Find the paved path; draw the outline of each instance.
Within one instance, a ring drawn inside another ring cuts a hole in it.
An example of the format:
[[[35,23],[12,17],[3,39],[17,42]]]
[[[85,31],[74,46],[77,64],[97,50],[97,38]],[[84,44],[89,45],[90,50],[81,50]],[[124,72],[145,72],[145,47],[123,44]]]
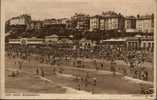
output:
[[[131,77],[125,76],[124,79],[127,80],[137,83],[141,83],[146,84],[153,85],[153,82],[145,81],[138,79],[133,78]]]
[[[91,62],[95,60],[97,61],[95,62],[103,63],[104,62],[110,64],[110,61],[108,61],[105,59],[100,59],[92,58],[94,59],[85,58],[81,58],[83,59],[79,58],[77,59],[85,62]],[[144,62],[142,65],[147,68],[152,68],[153,67],[153,63],[148,62]],[[130,65],[125,62],[126,61],[120,60],[116,60],[117,65],[123,65],[127,66]]]
[[[52,83],[62,87],[66,89],[66,93],[71,93],[84,94],[90,94],[92,93],[88,92],[81,90],[80,91],[70,87],[64,86],[62,84],[56,83],[51,80],[48,79],[44,77],[39,76],[42,80],[49,81],[47,82]]]
[[[75,69],[85,71],[96,72],[96,73],[101,75],[114,74],[110,71],[98,70],[97,71],[94,69],[81,68],[69,67],[65,67],[63,68],[70,69]],[[133,78],[132,77],[124,76],[124,79],[127,80],[137,83],[142,83],[146,84],[153,85],[153,82],[147,81],[142,80]],[[121,73],[117,72],[116,71],[116,75],[123,75]]]
[[[66,66],[61,66],[64,67],[66,69],[72,69],[79,70],[83,71],[94,72],[101,75],[112,74],[114,74],[110,71],[100,70],[85,68],[79,68]],[[115,73],[118,75],[123,75],[121,73],[117,72]]]

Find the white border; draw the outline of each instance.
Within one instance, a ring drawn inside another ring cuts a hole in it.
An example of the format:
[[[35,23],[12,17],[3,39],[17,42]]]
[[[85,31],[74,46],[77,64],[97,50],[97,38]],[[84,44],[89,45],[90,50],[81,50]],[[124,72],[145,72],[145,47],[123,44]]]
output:
[[[1,92],[0,90],[2,98],[4,94],[4,40],[5,36],[4,31],[5,27],[4,29],[4,24],[3,24],[5,20],[4,17],[5,19],[4,6],[5,8],[4,1],[5,0],[1,0],[1,67],[0,65],[1,69],[1,73],[0,71],[1,77]]]
[[[4,81],[5,77],[3,76],[5,76],[4,71],[5,73],[4,68],[4,52],[5,54],[4,50],[5,46],[4,48],[5,44],[4,46],[5,41],[4,43],[5,39],[4,41],[5,35],[4,31],[5,33],[5,24],[2,24],[6,22],[4,22],[5,20],[5,12],[4,14],[5,10],[5,7],[4,2],[6,1],[2,0],[1,1],[1,88],[2,86],[1,91],[2,98],[4,95],[4,86],[5,88],[4,84],[5,86]]]
[[[153,1],[155,2],[154,5],[155,7],[154,16],[155,14],[154,19],[154,94],[155,92],[154,96],[156,99],[157,95],[157,83],[156,85],[157,81],[157,72],[156,74],[157,68],[156,69],[157,65],[157,0]]]

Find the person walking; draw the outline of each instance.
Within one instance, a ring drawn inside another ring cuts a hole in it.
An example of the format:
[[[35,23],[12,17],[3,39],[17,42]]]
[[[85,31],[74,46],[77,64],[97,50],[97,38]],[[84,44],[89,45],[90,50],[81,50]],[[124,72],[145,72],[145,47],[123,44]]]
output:
[[[112,58],[111,62],[111,66],[110,69],[112,73],[113,71],[113,76],[117,75],[116,74],[115,62],[114,62]]]
[[[39,75],[39,68],[36,68],[36,74]]]
[[[103,63],[101,63],[101,69],[105,68],[104,67]]]
[[[145,71],[145,81],[148,81],[148,71]]]
[[[18,62],[19,66],[19,70],[23,69],[22,68],[22,64],[23,65],[22,61],[20,61]]]
[[[96,86],[97,82],[96,78],[97,77],[93,78],[93,85]]]
[[[41,76],[44,77],[45,77],[45,73],[43,69],[41,67]]]

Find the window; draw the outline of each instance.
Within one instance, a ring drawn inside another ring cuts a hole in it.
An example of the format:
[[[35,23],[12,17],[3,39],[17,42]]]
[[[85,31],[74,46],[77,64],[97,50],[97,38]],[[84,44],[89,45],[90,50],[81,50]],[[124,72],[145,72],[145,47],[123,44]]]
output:
[[[148,48],[152,47],[151,46],[151,43],[148,43]]]
[[[153,53],[154,47],[154,43],[152,43],[152,47],[151,50]]]
[[[135,42],[135,47],[137,50],[138,47],[137,42]]]
[[[143,43],[143,47],[145,50],[146,46],[146,43]]]
[[[152,47],[154,47],[154,43],[152,43]]]

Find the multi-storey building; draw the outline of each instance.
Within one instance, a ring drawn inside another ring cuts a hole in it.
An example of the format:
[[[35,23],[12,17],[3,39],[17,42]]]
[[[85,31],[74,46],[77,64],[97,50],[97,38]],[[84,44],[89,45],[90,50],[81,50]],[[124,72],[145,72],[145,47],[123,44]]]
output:
[[[97,15],[98,16],[94,16],[90,18],[90,31],[97,30],[103,30],[107,31],[112,30],[123,31],[124,29],[124,17],[120,14],[115,13],[115,12],[110,11],[108,12],[103,13],[105,12],[103,12],[101,16]]]
[[[107,47],[114,49],[115,48],[121,51],[122,49],[123,51],[126,47],[126,40],[128,39],[124,38],[121,38],[117,39],[111,38],[113,39],[100,40],[99,47],[102,48],[109,48]]]
[[[40,30],[42,27],[42,21],[32,21],[30,27],[31,25],[31,29],[36,30]]]
[[[136,37],[129,37],[126,42],[127,44],[127,49],[130,50],[136,50],[140,48],[140,39]]]
[[[153,31],[154,27],[154,15],[152,14],[153,15],[149,15],[143,16],[137,15],[136,26],[137,31],[138,29],[138,32],[149,33],[153,33],[154,29]]]
[[[70,19],[68,21],[67,19],[66,28],[67,29],[72,30],[73,29],[72,22]]]
[[[153,52],[154,48],[154,42],[152,37],[144,36],[136,36],[134,37],[129,37],[116,39],[114,38],[112,39],[100,40],[99,46],[102,48],[102,47],[106,47],[109,48],[107,47],[115,48],[121,50],[119,49],[123,50],[121,49],[126,50],[126,49],[131,50],[141,50],[149,52]]]
[[[103,31],[105,30],[105,28],[106,24],[105,26],[106,20],[105,19],[101,17],[100,20],[100,30]]]
[[[85,31],[89,30],[89,15],[81,14],[82,13],[79,14],[75,13],[75,15],[71,17],[71,20],[73,28],[74,28],[81,31]]]
[[[147,37],[149,36],[145,37],[142,37],[141,40],[141,46],[142,50],[146,51],[150,51],[153,52],[154,50],[154,41],[153,37]]]
[[[43,22],[43,26],[50,26],[54,24],[57,24],[57,20],[53,18],[51,19],[45,19]]]
[[[19,15],[21,16],[11,18],[9,21],[9,26],[16,27],[24,27],[26,29],[30,29],[31,17],[30,15],[25,14],[23,15]]]
[[[131,37],[127,39],[127,48],[130,50],[134,50],[141,49],[145,51],[153,52],[154,48],[154,41],[152,36],[134,36],[136,37]]]
[[[109,12],[104,12],[100,15],[96,15],[91,17],[88,15],[83,14],[79,13],[80,14],[75,13],[75,15],[71,17],[71,19],[64,18],[58,19],[53,19],[55,18],[50,19],[46,19],[42,21],[31,21],[31,16],[25,14],[17,17],[13,17],[13,18],[6,22],[6,26],[10,28],[10,26],[13,28],[24,30],[27,29],[32,29],[39,30],[42,26],[43,28],[43,30],[55,29],[59,30],[63,29],[63,32],[65,28],[68,29],[76,31],[78,30],[81,31],[89,31],[87,30],[94,31],[115,31],[120,32],[125,30],[127,32],[138,32],[149,33],[153,33],[154,23],[154,15],[152,14],[153,15],[139,16],[138,14],[137,18],[133,16],[129,16],[125,17],[119,13],[119,14],[112,11],[107,11]]]
[[[90,17],[90,31],[95,31],[100,30],[100,18],[101,20],[101,24],[103,22],[101,18],[102,18],[102,16],[96,15],[92,17]],[[102,26],[101,27],[102,29]]]
[[[66,18],[59,18],[61,19],[57,19],[57,24],[67,24],[67,21],[70,19]]]
[[[126,16],[125,19],[125,31],[128,32],[136,32],[136,17],[132,16]]]
[[[103,11],[102,15],[104,20],[105,25],[104,23],[104,30],[112,30],[123,31],[124,29],[124,18],[120,13],[118,14],[112,11],[110,11],[106,12],[104,13]]]

